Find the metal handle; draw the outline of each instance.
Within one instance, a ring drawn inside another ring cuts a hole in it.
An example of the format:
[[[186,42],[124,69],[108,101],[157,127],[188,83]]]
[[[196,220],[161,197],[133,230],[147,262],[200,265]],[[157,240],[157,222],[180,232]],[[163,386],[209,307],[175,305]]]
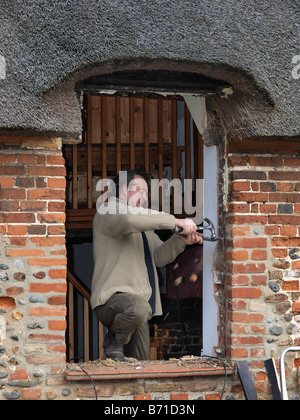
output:
[[[212,242],[223,241],[223,239],[217,236],[215,229],[215,227],[213,223],[210,219],[206,218],[202,221],[208,225],[202,224],[204,225],[198,225],[196,231],[199,232],[205,232],[203,231],[208,230],[211,232],[211,237],[203,236],[203,240]],[[175,234],[180,235],[183,230],[183,229],[177,226],[176,226],[174,230],[173,231]]]
[[[285,357],[288,352],[295,352],[299,351],[300,353],[300,347],[291,347],[287,349],[281,354],[279,361],[280,376],[281,386],[281,390],[282,400],[289,400],[288,395],[286,383],[285,366]]]

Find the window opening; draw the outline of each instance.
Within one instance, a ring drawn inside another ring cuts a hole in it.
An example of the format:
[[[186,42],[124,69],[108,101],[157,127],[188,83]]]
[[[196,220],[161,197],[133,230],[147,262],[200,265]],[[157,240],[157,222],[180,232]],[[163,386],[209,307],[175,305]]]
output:
[[[64,145],[64,153],[67,169],[67,221],[68,273],[69,292],[68,301],[68,360],[94,360],[103,357],[102,343],[103,337],[103,328],[97,321],[87,304],[90,293],[92,273],[92,223],[96,210],[96,202],[99,194],[96,190],[96,185],[101,178],[114,178],[120,170],[136,169],[148,172],[156,179],[203,179],[203,144],[201,136],[182,97],[172,96],[125,94],[86,94],[84,98],[83,119],[84,123],[83,144]],[[191,355],[200,356],[202,347],[202,246],[190,247],[172,264],[159,271],[160,285],[164,315],[152,319],[150,323],[152,360]],[[162,240],[166,240],[171,232],[158,232]],[[171,189],[171,211],[174,215],[174,195]],[[183,211],[175,217],[186,217]]]

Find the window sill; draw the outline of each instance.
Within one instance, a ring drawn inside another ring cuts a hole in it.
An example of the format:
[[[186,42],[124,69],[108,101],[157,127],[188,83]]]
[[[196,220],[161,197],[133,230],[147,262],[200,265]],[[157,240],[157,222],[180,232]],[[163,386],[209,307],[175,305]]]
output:
[[[90,381],[89,375],[95,381],[99,380],[130,379],[167,378],[202,376],[221,376],[225,374],[225,370],[223,366],[217,362],[212,361],[204,362],[200,359],[187,361],[178,359],[169,361],[142,361],[126,362],[122,363],[109,360],[85,363],[81,365],[77,364],[68,364],[65,373],[65,379],[68,381]],[[234,367],[227,365],[226,370],[228,375],[234,374]],[[82,366],[85,372],[79,367]]]

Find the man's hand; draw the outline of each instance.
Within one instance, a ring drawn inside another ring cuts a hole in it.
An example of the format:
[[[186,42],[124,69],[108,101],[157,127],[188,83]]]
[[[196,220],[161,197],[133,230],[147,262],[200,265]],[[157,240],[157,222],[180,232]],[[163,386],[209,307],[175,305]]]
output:
[[[197,226],[191,219],[175,219],[175,225],[183,229],[184,230],[180,233],[183,235],[188,235],[196,232]]]
[[[202,235],[196,231],[197,229],[197,225],[190,219],[176,219],[175,224],[179,227],[183,229],[179,237],[186,245],[201,244],[203,244],[203,240]]]
[[[187,245],[192,245],[197,244],[202,245],[203,243],[203,239],[202,234],[196,232],[196,233],[191,234],[184,236],[179,236],[179,237],[183,243],[184,242]]]

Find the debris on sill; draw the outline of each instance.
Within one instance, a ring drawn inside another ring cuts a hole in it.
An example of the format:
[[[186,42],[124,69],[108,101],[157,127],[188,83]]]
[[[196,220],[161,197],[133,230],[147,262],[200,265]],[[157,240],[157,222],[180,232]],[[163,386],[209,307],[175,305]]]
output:
[[[96,368],[101,366],[104,367],[114,368],[122,371],[122,367],[131,367],[136,370],[141,370],[146,366],[148,371],[152,366],[155,371],[156,366],[163,365],[167,366],[170,365],[174,365],[179,367],[183,366],[196,365],[198,369],[207,369],[222,368],[224,367],[223,363],[225,363],[227,367],[232,367],[228,362],[215,359],[217,358],[202,357],[190,355],[185,355],[178,359],[174,358],[170,358],[169,360],[141,361],[131,357],[125,357],[125,362],[116,361],[112,359],[99,359],[94,361],[86,362],[80,364],[70,363],[67,365],[69,371],[82,371],[81,366],[84,368],[91,369]]]

